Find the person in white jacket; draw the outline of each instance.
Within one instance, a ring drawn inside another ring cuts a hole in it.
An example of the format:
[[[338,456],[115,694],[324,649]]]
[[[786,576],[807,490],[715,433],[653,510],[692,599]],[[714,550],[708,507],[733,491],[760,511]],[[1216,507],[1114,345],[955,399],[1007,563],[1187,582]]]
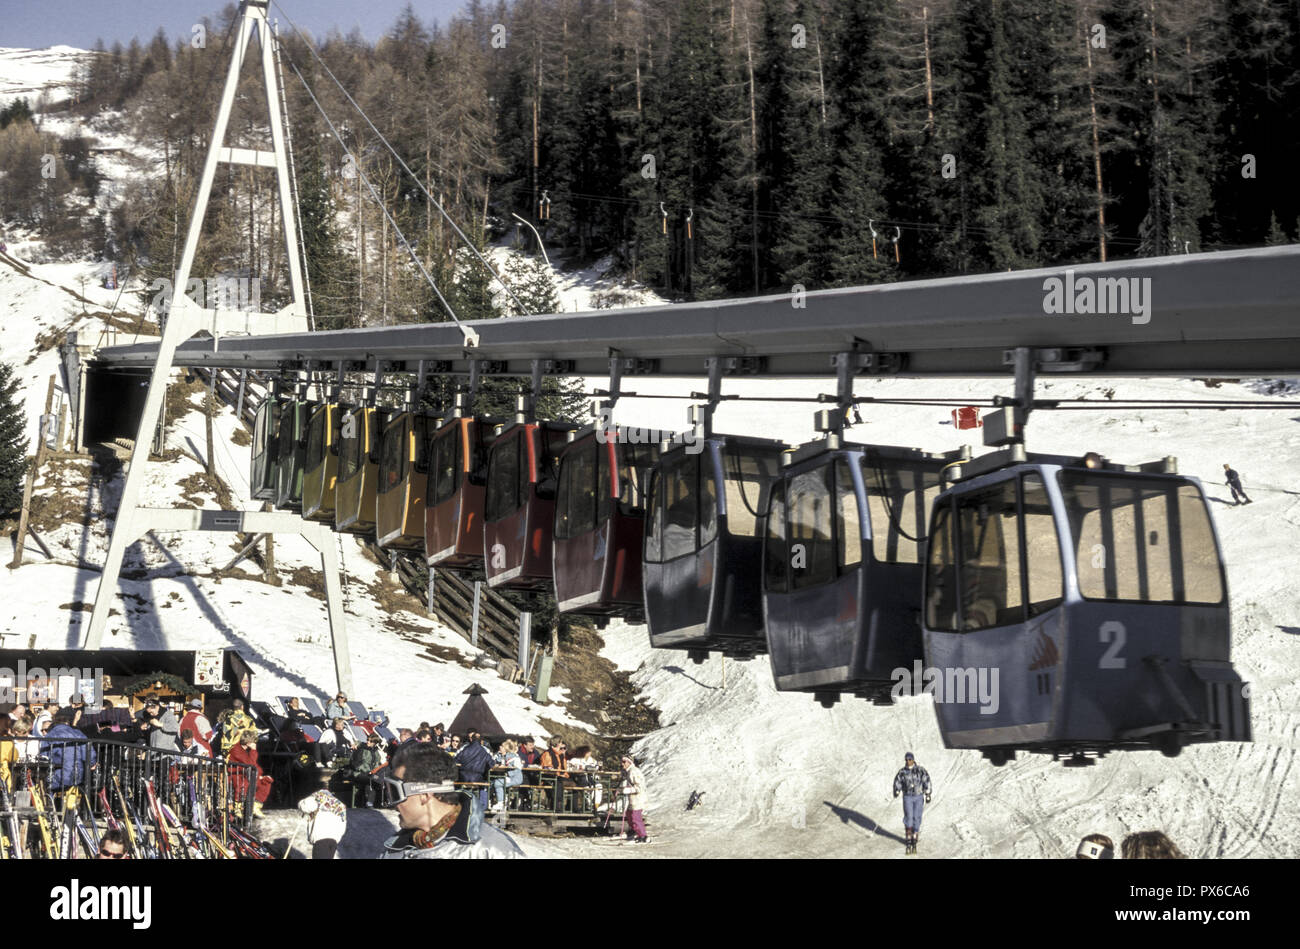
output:
[[[313,846],[311,859],[337,859],[337,845],[346,832],[346,809],[340,800],[327,790],[320,790],[301,801],[298,806],[300,811],[310,818],[308,826],[308,843]]]
[[[648,805],[644,776],[630,756],[624,755],[621,760],[622,770],[622,781],[620,787],[620,793],[626,800],[625,820],[629,826],[628,838],[644,844],[648,839],[643,814]]]

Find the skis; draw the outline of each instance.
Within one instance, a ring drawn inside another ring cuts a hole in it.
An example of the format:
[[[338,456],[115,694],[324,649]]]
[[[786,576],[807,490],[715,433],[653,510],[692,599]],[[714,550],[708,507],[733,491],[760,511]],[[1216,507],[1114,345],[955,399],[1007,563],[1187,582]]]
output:
[[[15,803],[6,783],[0,779],[0,811],[5,812],[3,832],[4,841],[0,841],[7,850],[5,855],[14,859],[24,859],[25,855],[19,822],[15,810]]]
[[[44,800],[39,786],[33,781],[30,770],[26,774],[27,788],[32,798],[33,805],[37,811],[37,820],[44,851],[48,859],[57,859],[58,855],[56,842],[53,836],[50,824],[46,816],[46,810],[44,806]]]
[[[113,778],[115,789],[122,807],[124,825],[132,849],[136,858],[154,859],[158,857],[157,849],[149,844],[143,823],[134,807],[124,793],[118,775],[114,774]]]

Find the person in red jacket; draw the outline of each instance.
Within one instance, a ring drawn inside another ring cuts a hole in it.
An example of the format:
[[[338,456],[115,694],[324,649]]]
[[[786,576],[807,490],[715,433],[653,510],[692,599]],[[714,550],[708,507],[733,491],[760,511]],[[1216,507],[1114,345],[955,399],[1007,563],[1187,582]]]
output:
[[[258,762],[258,754],[256,748],[259,735],[257,729],[248,729],[241,733],[239,741],[231,750],[228,756],[229,763],[235,765],[249,765],[256,769],[257,779],[254,795],[253,813],[255,817],[263,817],[262,806],[269,796],[273,783],[272,777],[264,774]],[[243,799],[247,793],[247,781],[242,770],[231,771],[231,787],[235,799]]]
[[[189,702],[187,707],[188,711],[180,723],[180,731],[190,730],[196,743],[204,749],[207,757],[212,757],[212,750],[211,743],[214,736],[214,732],[209,721],[202,713],[202,702],[198,698]]]

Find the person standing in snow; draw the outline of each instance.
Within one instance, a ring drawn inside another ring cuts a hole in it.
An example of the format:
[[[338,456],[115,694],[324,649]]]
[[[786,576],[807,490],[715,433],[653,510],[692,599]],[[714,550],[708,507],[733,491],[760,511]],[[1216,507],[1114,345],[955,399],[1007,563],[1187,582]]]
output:
[[[1230,488],[1235,504],[1247,503],[1251,503],[1251,499],[1247,498],[1241,483],[1239,474],[1229,466],[1227,462],[1223,466],[1225,470],[1226,483]]]
[[[312,847],[311,859],[337,859],[337,845],[346,832],[346,809],[342,802],[327,790],[320,790],[299,802],[299,810],[309,818],[307,833],[308,842]]]
[[[643,812],[647,806],[646,782],[643,775],[629,754],[621,758],[622,776],[619,792],[626,800],[626,804],[624,817],[628,825],[628,839],[641,843],[647,843],[647,835]]]
[[[914,848],[918,838],[924,804],[930,801],[932,791],[930,777],[924,768],[917,765],[913,754],[909,751],[905,755],[905,763],[894,779],[893,792],[895,799],[902,793],[906,842],[909,848]]]

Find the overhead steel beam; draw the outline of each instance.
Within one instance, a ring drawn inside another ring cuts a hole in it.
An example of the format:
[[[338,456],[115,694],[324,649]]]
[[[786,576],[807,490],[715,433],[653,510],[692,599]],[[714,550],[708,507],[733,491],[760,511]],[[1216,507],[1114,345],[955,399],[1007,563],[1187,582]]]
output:
[[[286,335],[192,340],[176,350],[175,365],[267,369],[310,362],[329,369],[348,359],[440,363],[444,371],[468,374],[470,358],[487,361],[497,373],[528,376],[534,359],[558,360],[557,375],[605,375],[611,348],[659,376],[702,376],[706,357],[743,357],[727,373],[796,376],[834,374],[834,354],[851,350],[881,356],[864,371],[916,375],[1009,374],[1006,352],[1017,347],[1061,350],[1058,367],[1106,375],[1202,375],[1265,376],[1300,372],[1300,246],[1281,247],[1144,259],[1006,273],[924,280],[796,294],[474,322],[481,343],[471,354],[464,351],[461,331],[451,323],[422,324]],[[141,344],[100,349],[96,358],[108,365],[149,367],[157,346]],[[1122,302],[1129,299],[1126,313],[1049,312],[1056,303],[1069,310],[1101,298],[1109,307]]]

